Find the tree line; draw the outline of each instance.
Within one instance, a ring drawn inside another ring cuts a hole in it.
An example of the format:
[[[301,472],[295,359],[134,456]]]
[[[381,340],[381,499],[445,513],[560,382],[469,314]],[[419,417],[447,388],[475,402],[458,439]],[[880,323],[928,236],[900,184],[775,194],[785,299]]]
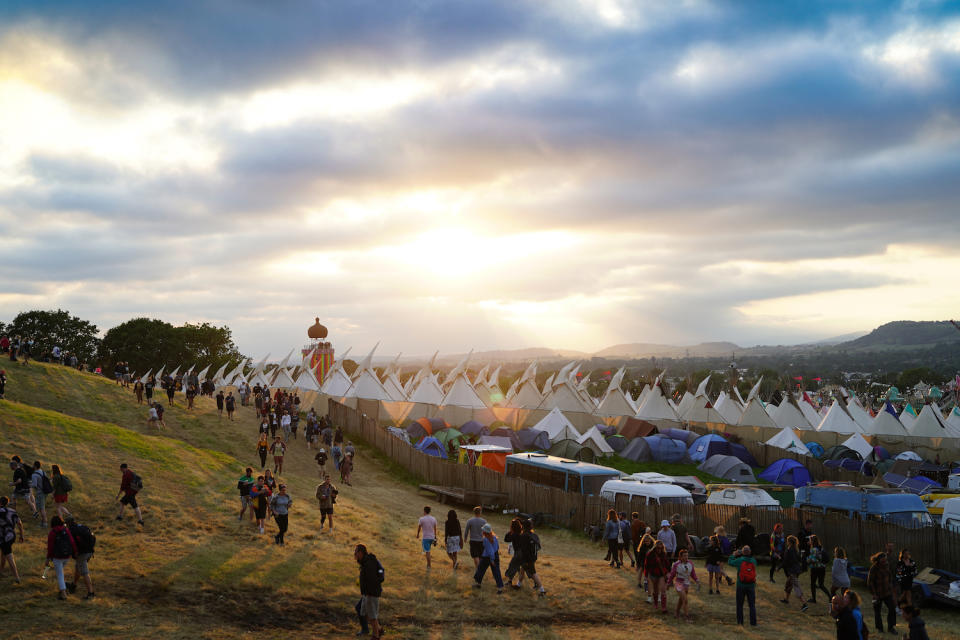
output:
[[[85,363],[90,370],[98,366],[105,371],[112,371],[117,362],[127,362],[131,372],[146,373],[148,369],[164,366],[190,365],[211,366],[211,372],[224,365],[235,366],[245,359],[233,342],[231,330],[226,326],[216,326],[209,323],[174,325],[161,320],[142,317],[131,319],[107,330],[101,338],[97,325],[70,314],[67,310],[33,310],[20,313],[8,324],[0,321],[0,335],[31,337],[34,341],[32,357],[40,359],[53,352],[55,347],[75,355],[80,363]]]

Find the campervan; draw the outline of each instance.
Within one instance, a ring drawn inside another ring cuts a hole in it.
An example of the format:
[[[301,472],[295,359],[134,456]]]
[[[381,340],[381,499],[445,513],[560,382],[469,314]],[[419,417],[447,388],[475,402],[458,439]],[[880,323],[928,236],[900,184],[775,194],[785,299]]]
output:
[[[920,496],[928,511],[935,521],[939,521],[943,512],[945,502],[951,499],[960,497],[960,490],[953,490],[932,488],[929,493],[925,493]]]
[[[586,495],[597,495],[605,481],[620,477],[622,473],[615,469],[598,465],[537,453],[508,454],[505,459],[505,475],[509,477],[518,477],[540,485],[558,488],[568,492]]]
[[[945,501],[944,500],[942,516],[940,523],[942,528],[955,532],[960,533],[960,497],[955,497]]]
[[[664,482],[644,482],[629,476],[621,479],[605,481],[600,490],[600,497],[613,501],[623,497],[629,500],[636,498],[642,499],[644,504],[693,504],[694,500],[690,492],[677,485]]]
[[[755,486],[729,484],[731,485],[709,485],[706,504],[713,504],[743,507],[752,507],[764,510],[779,510],[781,506],[779,501],[762,489]]]
[[[924,527],[934,525],[931,517],[919,496],[894,489],[871,489],[849,486],[834,486],[830,487],[808,486],[798,488],[796,492],[795,507],[804,510],[841,514],[851,518],[858,517],[865,520],[891,523],[910,528]]]

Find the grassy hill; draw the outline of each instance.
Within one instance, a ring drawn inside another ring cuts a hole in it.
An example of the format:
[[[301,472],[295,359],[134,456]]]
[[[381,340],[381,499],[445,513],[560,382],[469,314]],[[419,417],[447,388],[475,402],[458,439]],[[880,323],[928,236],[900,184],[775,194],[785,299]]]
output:
[[[887,323],[878,327],[866,335],[851,341],[838,344],[837,348],[854,349],[870,349],[875,350],[905,348],[928,347],[944,344],[955,344],[960,343],[960,332],[948,321],[897,321]]]
[[[272,545],[273,523],[261,537],[248,522],[237,522],[236,480],[254,460],[255,422],[251,408],[242,408],[235,423],[217,417],[211,400],[203,398],[189,415],[180,404],[166,413],[168,429],[160,434],[148,432],[143,411],[127,391],[102,378],[50,365],[8,366],[7,401],[0,401],[0,436],[5,454],[60,464],[75,483],[69,506],[98,535],[97,553],[90,565],[98,599],[57,601],[54,583],[39,579],[44,553],[44,531],[27,515],[27,541],[14,547],[24,583],[16,587],[7,573],[0,576],[0,613],[5,621],[3,638],[318,638],[351,637],[356,629],[352,607],[358,596],[352,545],[364,541],[388,570],[382,612],[390,638],[634,638],[639,626],[656,637],[712,639],[794,637],[797,625],[803,625],[803,638],[832,638],[835,630],[822,605],[802,614],[777,602],[780,585],[760,584],[760,628],[744,631],[734,624],[732,589],[721,595],[692,594],[693,623],[674,623],[673,617],[652,614],[630,572],[610,569],[601,560],[605,550],[571,531],[544,530],[540,572],[550,593],[541,600],[528,590],[497,596],[488,577],[482,590],[471,589],[470,570],[452,573],[441,552],[431,573],[426,572],[414,533],[423,504],[433,504],[440,521],[447,510],[416,491],[415,486],[361,443],[353,487],[341,487],[334,534],[318,534],[319,516],[313,496],[317,470],[301,440],[292,444],[284,477],[295,500],[287,546]],[[114,520],[119,463],[126,461],[143,476],[147,488],[141,495],[146,527],[136,527],[130,515],[121,524]],[[933,610],[926,617],[933,637],[959,639],[956,614]],[[498,534],[506,531],[507,517],[490,516]],[[464,554],[461,563],[473,566]]]

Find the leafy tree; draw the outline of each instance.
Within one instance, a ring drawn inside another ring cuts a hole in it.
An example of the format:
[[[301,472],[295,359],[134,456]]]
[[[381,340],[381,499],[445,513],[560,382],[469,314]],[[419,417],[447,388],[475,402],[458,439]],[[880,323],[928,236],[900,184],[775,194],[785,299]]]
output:
[[[54,346],[59,346],[63,350],[74,353],[81,362],[90,362],[97,352],[100,341],[97,327],[91,323],[72,315],[67,311],[60,309],[53,311],[35,310],[21,313],[16,316],[11,324],[6,326],[8,334],[21,335],[25,340],[28,336],[34,339],[33,357],[37,357],[52,350]]]
[[[214,371],[226,363],[233,367],[243,359],[232,339],[232,333],[228,327],[218,327],[205,323],[196,325],[188,323],[179,328],[158,319],[135,318],[110,329],[103,338],[100,354],[100,365],[109,372],[117,361],[129,362],[131,370],[145,374],[148,369],[157,369],[162,366],[195,365],[202,367],[210,364]]]
[[[922,381],[928,384],[939,384],[943,377],[927,367],[918,367],[904,370],[899,376],[896,385],[902,392],[906,392],[913,387]]]

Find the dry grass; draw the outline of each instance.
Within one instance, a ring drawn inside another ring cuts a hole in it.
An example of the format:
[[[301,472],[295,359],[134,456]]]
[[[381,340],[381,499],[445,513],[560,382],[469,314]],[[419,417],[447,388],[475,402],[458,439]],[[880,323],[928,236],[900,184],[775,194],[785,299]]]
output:
[[[316,533],[320,518],[312,496],[318,473],[301,439],[291,446],[285,479],[296,502],[291,517],[291,536],[285,548],[275,547],[269,535],[257,536],[249,522],[237,522],[236,480],[246,465],[254,465],[255,422],[252,409],[242,408],[235,423],[217,419],[212,400],[202,398],[190,416],[179,406],[167,412],[168,429],[160,436],[148,434],[143,413],[130,395],[107,380],[51,366],[9,367],[8,402],[0,403],[0,431],[5,453],[61,464],[75,482],[70,505],[98,534],[98,551],[91,565],[99,598],[88,603],[75,596],[65,603],[57,602],[53,585],[39,579],[43,553],[41,529],[29,521],[26,544],[14,546],[25,584],[14,588],[8,574],[1,576],[0,614],[24,637],[107,638],[317,638],[350,636],[356,628],[352,608],[358,592],[351,545],[364,541],[388,570],[382,609],[391,637],[445,639],[635,638],[639,628],[660,638],[834,638],[834,628],[822,605],[803,613],[779,603],[779,585],[759,584],[760,627],[754,631],[735,626],[732,589],[719,596],[695,592],[690,599],[695,622],[688,624],[651,613],[630,572],[611,569],[601,562],[604,550],[570,531],[542,530],[544,552],[539,569],[550,594],[541,600],[528,590],[497,595],[488,575],[483,590],[472,589],[469,571],[452,572],[444,554],[438,552],[434,569],[427,574],[414,533],[423,504],[432,504],[440,521],[447,511],[404,481],[395,481],[392,468],[361,447],[353,487],[342,487],[334,533]],[[113,521],[119,461],[126,461],[143,475],[147,487],[142,496],[147,527],[140,532],[128,516],[123,524]],[[960,639],[955,612],[932,609],[924,614],[933,637]],[[498,533],[506,530],[507,516],[490,517]],[[461,563],[472,566],[465,553]]]

